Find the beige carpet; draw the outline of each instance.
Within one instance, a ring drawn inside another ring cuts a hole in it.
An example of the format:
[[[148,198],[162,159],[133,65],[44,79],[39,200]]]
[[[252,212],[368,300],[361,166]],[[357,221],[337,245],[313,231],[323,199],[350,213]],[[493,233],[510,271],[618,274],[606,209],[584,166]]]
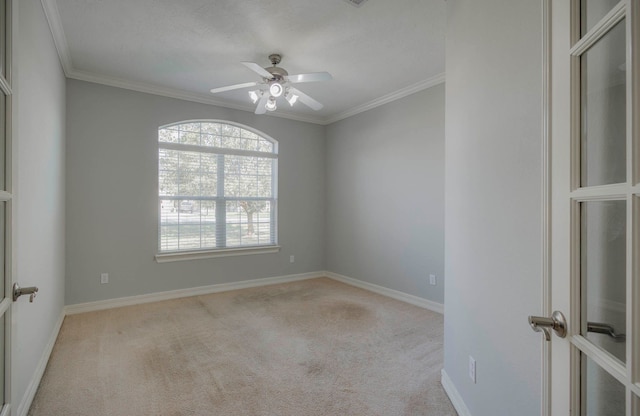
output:
[[[69,316],[65,319],[46,371],[29,412],[31,416],[116,415],[264,415],[287,416],[340,415],[374,416],[405,415],[457,415],[441,386],[443,320],[441,315],[325,278],[292,283],[186,298]]]

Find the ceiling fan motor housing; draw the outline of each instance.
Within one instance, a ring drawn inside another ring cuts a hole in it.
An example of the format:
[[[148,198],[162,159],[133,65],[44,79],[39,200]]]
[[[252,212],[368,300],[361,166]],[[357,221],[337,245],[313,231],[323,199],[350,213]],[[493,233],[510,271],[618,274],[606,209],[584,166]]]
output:
[[[273,79],[280,81],[284,81],[284,77],[288,76],[288,72],[284,69],[279,67],[268,67],[264,69],[266,70],[273,75]]]
[[[271,80],[280,82],[284,81],[286,76],[288,76],[288,72],[284,69],[276,66],[280,63],[282,58],[280,54],[272,54],[268,56],[273,66],[264,68],[268,72],[273,75],[272,76]]]

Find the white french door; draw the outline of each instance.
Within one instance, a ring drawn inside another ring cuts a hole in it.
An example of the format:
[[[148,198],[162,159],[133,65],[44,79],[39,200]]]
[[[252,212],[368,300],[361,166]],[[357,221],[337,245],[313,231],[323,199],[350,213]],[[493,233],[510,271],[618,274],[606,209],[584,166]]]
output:
[[[9,414],[10,389],[11,312],[13,299],[11,271],[12,240],[11,229],[12,191],[11,186],[11,161],[12,157],[11,140],[12,79],[11,74],[12,14],[12,0],[0,0],[0,283],[0,334],[0,416],[5,416]]]
[[[551,68],[551,248],[551,309],[563,312],[568,322],[567,338],[551,336],[551,415],[640,416],[640,119],[640,0],[551,0]]]

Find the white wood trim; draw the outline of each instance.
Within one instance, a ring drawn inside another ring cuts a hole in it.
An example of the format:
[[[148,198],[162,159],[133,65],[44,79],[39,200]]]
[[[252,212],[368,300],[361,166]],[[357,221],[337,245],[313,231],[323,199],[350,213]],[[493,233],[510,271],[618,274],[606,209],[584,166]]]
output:
[[[625,1],[621,1],[604,17],[571,48],[569,52],[571,56],[579,56],[585,52],[626,16],[626,5]]]
[[[444,306],[443,304],[405,293],[353,278],[327,271],[325,275],[331,279],[376,293],[407,303],[442,314],[444,314]]]
[[[255,106],[234,104],[213,99],[204,94],[200,94],[177,89],[139,82],[135,82],[83,71],[72,69],[65,73],[68,78],[110,86],[177,99],[244,111],[255,112]],[[375,108],[445,82],[445,73],[441,73],[435,76],[353,108],[327,118],[289,113],[281,111],[267,113],[265,115],[322,125],[328,125],[338,121]]]
[[[258,287],[276,284],[286,283],[317,278],[326,277],[349,285],[354,286],[439,313],[444,313],[444,305],[439,303],[415,296],[327,271],[319,271],[307,273],[242,281],[190,288],[112,299],[69,305],[65,307],[65,313],[68,315],[147,303],[179,298],[209,294],[254,287]]]
[[[266,246],[264,247],[250,247],[210,250],[183,252],[160,253],[155,255],[156,262],[161,263],[180,261],[195,260],[213,258],[238,256],[276,253],[280,251],[280,246]]]
[[[3,190],[0,190],[0,201],[8,201],[12,199],[13,197],[11,193]]]
[[[242,281],[238,282],[217,284],[192,288],[181,289],[127,297],[70,305],[65,307],[65,314],[69,315],[141,304],[186,297],[196,296],[242,289],[256,287],[306,280],[325,276],[324,272],[311,272],[307,273]]]
[[[57,6],[56,0],[41,0],[46,19],[48,23],[60,61],[65,75],[69,76],[73,69],[73,66],[68,45]]]
[[[542,269],[542,316],[551,316],[552,311],[551,304],[551,199],[551,129],[550,125],[551,113],[551,0],[542,0],[542,22],[543,26],[542,37],[542,61],[543,65],[542,82],[542,155],[541,159],[542,165]],[[551,416],[551,343],[545,341],[543,336],[539,338],[542,345],[541,352],[542,367],[541,382],[541,416]]]
[[[17,408],[17,416],[26,416],[34,398],[49,360],[63,322],[65,317],[65,311],[63,309],[54,327],[50,337],[44,349],[41,357],[19,405]]]
[[[626,200],[629,187],[625,184],[611,184],[609,185],[595,186],[575,189],[570,193],[570,197],[574,200],[581,201],[586,201],[593,200],[591,201],[617,199]]]
[[[215,154],[236,155],[252,157],[256,157],[274,159],[278,159],[278,152],[268,152],[245,150],[233,148],[225,148],[212,146],[198,145],[193,145],[189,144],[158,141],[159,148],[180,151],[186,151],[204,153]]]
[[[334,115],[325,120],[324,124],[331,124],[355,115],[372,109],[413,94],[440,84],[445,83],[446,78],[445,73],[441,73],[432,77],[394,92],[378,98],[371,101]]]
[[[5,184],[2,199],[7,202],[6,206],[4,223],[5,229],[5,259],[4,272],[5,298],[9,302],[7,310],[3,312],[5,337],[4,342],[4,386],[4,397],[7,404],[2,410],[2,415],[13,415],[15,406],[14,398],[16,375],[14,370],[17,353],[17,346],[14,331],[16,321],[14,311],[12,299],[12,287],[17,275],[15,271],[16,266],[15,257],[17,243],[15,228],[17,211],[12,200],[12,194],[15,190],[17,182],[16,178],[17,174],[16,163],[18,159],[17,145],[18,115],[18,98],[15,94],[17,86],[18,52],[16,47],[19,31],[18,0],[6,0],[5,20],[7,25],[5,44],[6,46],[5,75],[2,79],[5,92],[9,92],[6,98],[5,131]]]
[[[12,303],[12,293],[7,293],[0,303],[0,316],[5,314],[9,309]]]
[[[441,383],[445,391],[452,403],[459,416],[472,416],[462,397],[444,369],[441,369]]]
[[[568,53],[570,40],[572,34],[568,23],[574,20],[569,0],[551,0],[551,7],[551,101],[551,134],[552,210],[551,214],[552,230],[551,236],[552,246],[551,270],[552,274],[552,309],[562,311],[568,319],[569,332],[573,330],[573,322],[569,297],[569,286],[564,279],[569,275],[571,270],[569,257],[565,255],[570,244],[568,235],[570,226],[568,193],[573,187],[571,171],[575,168],[567,163],[571,158],[570,144],[571,136],[571,109],[570,99],[572,90],[570,73],[571,61]],[[551,397],[551,415],[570,415],[572,409],[569,389],[571,374],[570,368],[572,348],[568,339],[559,338],[554,336],[551,341],[552,346],[551,387],[553,392],[558,392]]]
[[[638,183],[640,171],[640,147],[638,143],[640,139],[640,81],[640,47],[637,43],[640,38],[640,5],[638,1],[628,1],[627,38],[627,80],[629,92],[627,99],[627,114],[628,156],[627,163],[629,171],[628,176],[632,186],[632,192],[638,192]],[[629,360],[630,378],[631,383],[630,390],[638,396],[634,405],[635,414],[640,414],[640,258],[632,254],[628,265],[631,278],[628,282],[627,291],[627,301],[630,307],[627,312],[627,356]],[[628,240],[633,248],[631,253],[636,253],[640,245],[640,201],[636,194],[630,198],[631,211],[630,215],[632,232]]]
[[[587,356],[620,382],[624,386],[628,386],[626,364],[621,363],[615,358],[590,342],[584,337],[580,335],[576,335],[571,338],[571,343],[579,349],[578,354],[581,352],[587,355]]]
[[[72,69],[66,74],[68,78],[125,89],[150,94],[187,101],[244,111],[253,113],[255,110],[255,106],[233,104],[217,100],[204,93],[203,94],[145,83],[130,81],[109,76]],[[326,124],[323,119],[313,116],[306,116],[284,112],[279,109],[278,111],[269,113],[264,115],[317,124]]]
[[[5,95],[10,96],[8,95],[13,95],[12,89],[8,81],[1,75],[0,76],[0,88]]]

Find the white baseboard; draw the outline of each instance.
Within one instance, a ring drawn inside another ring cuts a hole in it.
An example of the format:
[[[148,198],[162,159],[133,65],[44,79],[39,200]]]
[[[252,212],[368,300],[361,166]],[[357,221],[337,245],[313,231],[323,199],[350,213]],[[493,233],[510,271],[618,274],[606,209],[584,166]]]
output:
[[[321,277],[325,276],[325,272],[311,272],[307,273],[266,278],[229,283],[217,284],[192,288],[181,289],[127,297],[69,305],[65,307],[65,313],[69,315],[134,305],[186,297],[202,295],[227,291],[292,282]]]
[[[227,291],[285,283],[323,277],[328,277],[337,281],[364,289],[442,314],[444,310],[444,305],[439,303],[352,278],[331,272],[321,271],[307,273],[258,279],[229,283],[219,284],[139,295],[70,305],[65,306],[65,314],[69,315],[153,302],[192,296],[196,296]]]
[[[54,327],[49,340],[45,347],[42,355],[35,370],[32,378],[28,385],[21,401],[17,408],[16,415],[19,416],[26,416],[29,410],[43,376],[51,354],[53,349],[63,322],[65,317],[65,313],[63,309]]]
[[[449,397],[459,416],[472,416],[471,413],[464,402],[460,394],[453,383],[444,369],[441,369],[441,383],[445,391]]]
[[[398,300],[426,309],[442,314],[444,314],[444,304],[439,303],[415,296],[381,286],[366,282],[328,271],[323,273],[328,277],[335,280],[389,297]]]

